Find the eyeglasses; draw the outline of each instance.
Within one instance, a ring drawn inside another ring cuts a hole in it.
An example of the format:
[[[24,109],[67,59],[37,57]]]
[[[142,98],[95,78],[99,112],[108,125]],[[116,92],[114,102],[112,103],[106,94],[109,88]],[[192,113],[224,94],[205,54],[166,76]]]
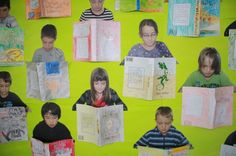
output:
[[[153,38],[157,36],[157,34],[155,33],[151,33],[153,34],[143,34],[142,36],[143,38],[147,38],[152,37]]]

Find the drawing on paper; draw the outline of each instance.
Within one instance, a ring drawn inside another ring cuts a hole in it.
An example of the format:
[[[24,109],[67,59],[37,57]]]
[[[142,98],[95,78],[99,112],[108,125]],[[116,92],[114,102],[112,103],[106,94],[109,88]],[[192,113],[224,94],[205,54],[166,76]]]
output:
[[[20,28],[2,28],[4,27],[0,28],[0,66],[11,66],[22,65],[24,62],[24,34],[22,29]]]
[[[69,139],[61,140],[50,143],[44,143],[39,140],[35,139],[36,138],[31,138],[31,144],[32,156],[74,156],[74,144],[73,139]]]
[[[0,135],[0,143],[3,143],[13,141],[17,141],[28,140],[27,134],[28,136],[28,134],[26,122],[26,115],[25,108],[23,107],[8,107],[6,108],[0,108]]]
[[[99,108],[92,107],[87,105],[77,104],[77,118],[78,138],[81,142],[82,141],[90,142],[99,145],[97,146],[102,146],[106,144],[112,143],[120,141],[124,141],[124,135],[123,106],[121,105],[117,105]]]
[[[119,22],[109,21],[104,21],[93,19],[92,20],[79,22],[74,24],[73,39],[73,48],[74,58],[75,60],[86,61],[119,61],[120,59],[120,24]]]
[[[125,71],[124,75],[123,94],[125,96],[132,97],[141,98],[149,100],[165,98],[171,98],[175,97],[176,75],[175,77],[176,67],[176,62],[174,58],[149,58],[135,57],[127,56],[125,62]]]
[[[228,67],[232,70],[236,70],[236,29],[230,29],[229,32],[229,46],[228,61]]]
[[[232,115],[233,93],[233,87],[227,87],[211,88],[189,87],[183,87],[182,108],[182,124],[184,125],[188,125],[206,128],[210,129],[222,126],[231,125],[232,125]]]
[[[27,19],[37,19],[45,17],[60,17],[71,16],[71,1],[69,0],[26,0],[26,15]]]
[[[38,63],[30,62],[32,63],[27,63],[27,97],[40,99],[43,101],[59,98],[65,98],[69,97],[70,93],[69,84],[68,70],[68,66],[67,62],[46,62],[48,63],[42,62]]]

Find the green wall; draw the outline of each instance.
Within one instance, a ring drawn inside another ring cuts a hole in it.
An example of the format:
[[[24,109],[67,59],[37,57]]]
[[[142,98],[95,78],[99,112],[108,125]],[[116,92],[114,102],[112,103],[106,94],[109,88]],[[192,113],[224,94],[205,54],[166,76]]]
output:
[[[58,37],[55,43],[55,47],[61,48],[64,52],[66,60],[69,62],[70,93],[70,98],[53,100],[55,102],[59,104],[62,110],[62,116],[60,120],[63,123],[69,128],[75,141],[75,149],[76,155],[85,156],[138,156],[137,150],[132,148],[133,144],[147,131],[155,126],[154,116],[156,108],[162,105],[170,106],[173,110],[174,114],[174,120],[173,124],[187,137],[194,147],[190,154],[192,156],[219,156],[220,146],[225,140],[229,133],[235,130],[236,124],[235,118],[236,114],[233,112],[233,125],[210,130],[201,128],[181,125],[181,118],[182,94],[176,93],[176,99],[168,99],[148,101],[140,99],[130,98],[122,96],[123,77],[124,67],[119,66],[119,62],[98,63],[80,62],[73,61],[72,56],[72,33],[73,23],[78,20],[82,11],[90,7],[88,0],[72,0],[72,16],[67,18],[51,18],[36,20],[26,20],[25,15],[25,0],[11,0],[11,15],[15,16],[20,26],[24,29],[25,35],[25,62],[31,61],[35,49],[42,47],[40,36],[40,31],[42,26],[48,23],[56,25],[58,32]],[[236,0],[221,0],[221,31],[220,36],[213,37],[194,38],[167,36],[167,3],[165,3],[164,13],[153,13],[131,12],[130,13],[118,12],[114,10],[114,4],[115,0],[105,0],[105,6],[113,11],[115,20],[121,22],[121,51],[122,58],[126,56],[130,48],[135,44],[141,41],[138,34],[138,26],[140,21],[145,18],[153,18],[157,23],[159,27],[159,33],[158,40],[165,42],[172,53],[178,61],[176,78],[177,82],[176,90],[180,87],[191,72],[197,69],[197,59],[201,49],[208,46],[216,47],[219,51],[222,59],[222,69],[236,85],[236,71],[229,70],[227,66],[228,60],[228,38],[223,36],[225,28],[233,21],[236,20]],[[78,142],[76,138],[76,113],[71,111],[71,107],[84,91],[89,88],[89,79],[91,71],[98,66],[105,68],[109,73],[111,87],[115,89],[128,107],[129,111],[124,113],[124,117],[125,141],[99,147],[93,144],[82,142]],[[17,67],[0,67],[0,70],[7,70],[12,74],[13,82],[11,90],[19,95],[22,99],[33,111],[27,115],[28,131],[28,136],[31,137],[34,126],[41,120],[40,109],[44,102],[26,97],[26,65]],[[23,156],[31,155],[30,142],[23,141],[21,142],[12,142],[4,144],[0,144],[0,156],[6,156],[14,155]],[[233,111],[235,112],[236,108],[234,99],[234,106]],[[236,99],[235,93],[233,98]]]

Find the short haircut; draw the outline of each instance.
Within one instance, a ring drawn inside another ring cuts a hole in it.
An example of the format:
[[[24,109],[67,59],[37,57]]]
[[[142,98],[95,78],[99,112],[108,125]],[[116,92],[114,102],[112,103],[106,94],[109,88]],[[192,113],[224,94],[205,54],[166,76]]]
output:
[[[142,32],[142,28],[147,25],[148,26],[150,26],[154,28],[156,34],[158,34],[158,27],[156,23],[153,19],[144,19],[140,22],[139,29],[139,35],[142,36],[143,35]]]
[[[11,84],[12,83],[12,79],[10,73],[6,71],[0,71],[0,79],[3,79],[6,83],[10,83]]]
[[[9,10],[10,8],[10,0],[0,0],[0,7],[6,7],[4,6],[8,7]]]
[[[57,35],[57,31],[55,26],[51,24],[48,24],[44,26],[43,27],[41,30],[41,38],[45,37],[49,37],[55,39],[56,39]]]
[[[51,102],[47,102],[42,106],[41,113],[41,114],[44,119],[44,115],[48,113],[52,115],[58,116],[58,120],[61,116],[61,110],[59,106],[60,105],[55,104],[57,103]]]
[[[167,118],[171,118],[171,120],[173,120],[173,116],[172,109],[170,107],[166,106],[162,106],[158,108],[157,109],[155,114],[155,118],[156,120],[158,115],[165,116]]]
[[[198,66],[200,72],[202,70],[200,70],[203,64],[206,57],[208,57],[212,59],[213,60],[211,68],[214,70],[214,74],[220,74],[221,70],[221,60],[220,56],[218,52],[215,48],[211,47],[206,47],[208,48],[204,48],[200,53],[198,60]]]

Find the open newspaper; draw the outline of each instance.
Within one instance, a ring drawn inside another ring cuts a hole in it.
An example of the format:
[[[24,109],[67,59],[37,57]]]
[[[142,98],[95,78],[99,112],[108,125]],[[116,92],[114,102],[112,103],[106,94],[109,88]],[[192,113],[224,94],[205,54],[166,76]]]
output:
[[[232,117],[233,107],[233,87],[227,87],[211,88],[189,87],[183,87],[182,106],[182,125],[189,125],[206,128],[211,129],[222,126],[231,125],[232,125],[232,121],[233,115]]]
[[[45,17],[60,17],[71,16],[71,0],[26,0],[26,15],[27,19],[37,19]]]
[[[220,27],[220,0],[173,0],[168,3],[169,7],[168,12],[168,33],[169,35],[178,36],[215,36],[219,35]]]
[[[19,141],[28,140],[28,133],[26,119],[26,112],[24,107],[7,107],[5,108],[0,108],[0,143],[3,143],[13,141]]]
[[[228,65],[231,70],[236,70],[236,29],[230,29],[229,32],[229,48],[228,63],[229,61]]]
[[[39,140],[35,139],[36,138],[31,138],[31,144],[32,156],[73,156],[75,155],[74,148],[74,143],[73,139],[69,139],[61,140],[50,143],[44,143]]]
[[[220,152],[220,156],[236,156],[236,146],[232,146],[223,144],[221,146]]]
[[[92,20],[79,22],[74,24],[73,39],[73,43],[74,49],[73,47],[74,55],[74,60],[87,61],[120,61],[120,24],[119,22],[111,21],[105,21],[101,20],[91,19]]]
[[[189,151],[190,147],[191,146],[188,145],[180,147],[167,150],[155,148],[140,146],[138,146],[138,156],[187,156],[189,155]]]
[[[83,141],[90,142],[98,145],[99,146],[103,146],[103,145],[121,141],[124,141],[124,123],[123,110],[123,106],[121,105],[108,106],[100,108],[96,108],[91,106],[79,104],[77,104],[77,116],[78,136],[78,140]]]
[[[123,96],[133,97],[145,99],[149,100],[167,98],[174,98],[175,96],[176,82],[176,62],[175,58],[149,58],[135,57],[127,56],[125,59],[124,83],[123,86]]]
[[[66,62],[42,62],[38,63],[30,62],[31,63],[27,63],[27,97],[32,98],[37,98],[42,100],[43,101],[59,98],[66,98],[70,96],[69,78],[68,73],[68,63]]]

